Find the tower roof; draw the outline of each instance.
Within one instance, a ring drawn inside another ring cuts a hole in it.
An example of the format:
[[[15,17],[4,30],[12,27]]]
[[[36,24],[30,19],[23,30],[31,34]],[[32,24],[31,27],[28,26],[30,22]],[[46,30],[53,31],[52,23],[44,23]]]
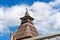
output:
[[[32,23],[34,21],[31,21],[35,19],[33,18],[29,15],[27,8],[26,11],[26,12],[24,17],[20,18],[22,20],[21,23],[22,23],[17,30],[14,35],[15,36],[17,40],[28,38],[36,36],[38,36],[38,33],[36,29]],[[30,21],[27,20],[28,18],[29,20]]]

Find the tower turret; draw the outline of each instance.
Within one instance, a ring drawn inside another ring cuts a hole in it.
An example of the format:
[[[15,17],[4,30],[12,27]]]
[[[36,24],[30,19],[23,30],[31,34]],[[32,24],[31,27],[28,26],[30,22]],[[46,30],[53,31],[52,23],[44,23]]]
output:
[[[29,14],[27,8],[26,11],[25,16],[20,18],[21,20],[21,24],[18,29],[14,35],[16,38],[16,40],[19,40],[29,38],[33,37],[38,36],[38,33],[36,29],[33,24],[34,17],[33,19]]]

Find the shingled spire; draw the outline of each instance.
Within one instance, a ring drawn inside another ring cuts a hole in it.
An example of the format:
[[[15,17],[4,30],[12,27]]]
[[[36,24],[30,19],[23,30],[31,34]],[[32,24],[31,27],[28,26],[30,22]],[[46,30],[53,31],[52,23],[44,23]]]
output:
[[[27,8],[26,11],[25,16],[20,18],[21,20],[21,24],[16,32],[15,31],[14,37],[16,37],[16,40],[19,40],[29,38],[33,37],[38,36],[38,33],[36,29],[33,24],[34,17],[33,19],[29,14]]]

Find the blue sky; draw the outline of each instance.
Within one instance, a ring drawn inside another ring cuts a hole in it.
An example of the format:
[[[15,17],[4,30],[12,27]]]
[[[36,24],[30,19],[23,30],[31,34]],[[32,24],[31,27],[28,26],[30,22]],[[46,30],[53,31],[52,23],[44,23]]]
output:
[[[22,4],[26,4],[31,5],[36,1],[45,2],[47,3],[54,0],[28,0],[30,1],[26,0],[0,0],[0,5],[6,6],[10,6],[8,7],[18,4],[18,5]]]
[[[11,31],[15,32],[20,24],[21,22],[21,20],[19,18],[25,15],[22,14],[25,14],[25,10],[26,12],[25,8],[28,8],[30,15],[34,18],[35,18],[34,22],[34,26],[35,26],[37,30],[40,35],[44,35],[53,33],[60,32],[60,17],[59,19],[60,15],[60,8],[59,4],[60,6],[60,1],[58,0],[0,0],[0,40],[10,40],[10,33],[9,35],[10,31]]]

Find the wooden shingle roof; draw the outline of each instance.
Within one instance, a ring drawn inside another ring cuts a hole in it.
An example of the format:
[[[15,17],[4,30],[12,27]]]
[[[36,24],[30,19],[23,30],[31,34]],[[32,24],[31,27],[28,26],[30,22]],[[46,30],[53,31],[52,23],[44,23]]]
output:
[[[26,12],[25,16],[21,18],[22,20],[21,24],[22,22],[23,24],[22,23],[14,34],[14,38],[15,36],[17,40],[22,39],[33,37],[38,36],[38,33],[36,29],[33,24],[33,18],[29,16],[28,12],[26,10]]]

